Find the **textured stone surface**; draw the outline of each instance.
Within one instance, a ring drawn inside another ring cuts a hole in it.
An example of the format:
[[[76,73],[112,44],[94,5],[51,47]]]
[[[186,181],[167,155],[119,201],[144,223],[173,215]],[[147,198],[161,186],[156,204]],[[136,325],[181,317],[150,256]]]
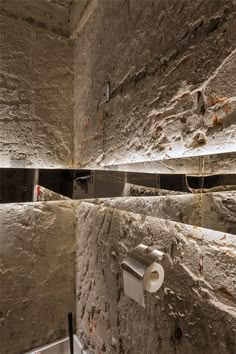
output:
[[[110,1],[84,0],[71,2],[58,0],[20,1],[20,6],[11,0],[3,0],[1,4],[0,47],[1,52],[0,73],[1,77],[0,92],[1,166],[81,167],[96,168],[120,164],[235,151],[235,57],[236,4],[234,0],[202,1],[140,1],[122,0]],[[110,101],[105,104],[102,96],[105,84],[110,81]],[[73,35],[75,51],[72,47],[72,42],[61,34],[68,36],[70,31]],[[157,173],[162,168],[160,164],[148,168]],[[143,165],[135,169],[144,171]]]
[[[134,197],[112,198],[91,200],[90,202],[101,205],[140,214],[192,225],[229,233],[236,234],[236,192],[218,192],[220,193],[198,194],[176,195],[170,195],[155,197]]]
[[[53,191],[38,185],[35,186],[34,195],[34,201],[51,201],[60,200],[64,200],[71,199]]]
[[[212,229],[216,228],[213,226],[217,224],[217,230],[228,232],[236,235],[236,192],[229,192],[227,193],[216,193],[208,194],[204,195],[201,204],[201,210],[202,226]]]
[[[236,114],[235,99],[235,58],[236,3],[232,0],[204,1],[132,1],[119,0],[115,1],[100,1],[79,34],[75,49],[75,166],[100,167],[104,165],[161,159],[228,151],[235,151],[235,118]],[[106,81],[110,81],[111,94],[110,101],[102,104],[102,92]]]
[[[141,186],[142,185],[138,185],[127,183],[127,185],[126,187],[128,191],[127,195],[132,196],[155,196],[172,195],[185,194],[185,192],[181,192],[168,190],[158,188]]]
[[[87,21],[93,11],[97,6],[99,0],[72,0],[72,1],[70,9],[70,14],[68,26],[68,30],[71,38],[73,38],[79,35],[80,31],[84,25]]]
[[[18,18],[20,21],[24,21],[34,25],[38,27],[47,28],[57,33],[64,35],[68,35],[68,23],[70,15],[71,7],[72,0],[0,0],[0,12],[6,16]],[[78,3],[78,0],[74,1]]]
[[[179,353],[198,354],[203,351],[208,354],[217,353],[224,353],[231,354],[235,353],[236,311],[236,290],[235,285],[236,267],[236,242],[234,236],[164,220],[88,204],[82,202],[78,211],[77,243],[78,241],[77,260],[77,330],[88,350],[93,353],[117,353],[134,354],[139,353],[152,354],[157,353],[170,354]],[[141,242],[148,245],[157,244],[165,247],[172,260],[172,268],[166,269],[166,277],[163,286],[157,294],[146,294],[146,305],[145,309],[124,295],[120,265],[121,258]]]
[[[73,208],[68,204],[61,202],[52,202],[48,203],[36,203],[0,205],[0,315],[0,354],[22,354],[28,350],[65,336],[67,332],[67,313],[74,310],[75,299],[74,284],[74,256],[75,216]]]
[[[78,32],[78,27],[83,26],[83,25],[91,11],[89,6],[92,2],[92,10],[97,4],[98,0],[0,0],[0,13],[6,16],[16,18],[34,25],[35,26],[41,28],[46,28],[51,31],[64,36],[68,37]]]
[[[199,176],[205,175],[205,176],[217,174],[230,174],[236,171],[236,153],[234,150],[233,152],[214,154],[184,157],[166,159],[164,160],[153,160],[149,161],[125,163],[113,165],[113,164],[104,167],[106,170],[117,171],[121,172],[122,171],[139,172],[159,174],[181,174]]]
[[[134,197],[90,200],[91,207],[80,208],[82,201],[70,200],[4,205],[0,205],[0,339],[0,354],[21,354],[26,351],[64,336],[66,328],[66,313],[74,309],[74,248],[76,213],[78,218],[77,233],[81,233],[78,246],[80,254],[79,277],[88,274],[88,279],[82,279],[84,297],[93,282],[89,273],[98,256],[107,272],[110,271],[109,247],[114,244],[116,254],[141,241],[143,234],[153,237],[160,237],[160,242],[166,238],[168,248],[175,255],[179,255],[182,246],[184,265],[193,262],[196,272],[200,252],[204,255],[204,268],[208,269],[204,276],[209,283],[217,287],[217,299],[223,297],[223,302],[230,304],[235,301],[234,289],[235,283],[231,275],[236,270],[231,265],[232,250],[230,245],[236,237],[225,232],[235,233],[236,218],[235,201],[235,192],[197,195],[177,195],[158,197]],[[94,298],[89,298],[85,307],[82,299],[78,305],[80,309],[84,309],[84,316],[88,316],[91,308],[97,304]],[[113,280],[103,283],[103,269],[97,267],[97,275],[101,281],[99,286],[116,290]],[[175,320],[166,318],[163,331],[169,326],[168,334]],[[119,306],[112,300],[109,305],[112,312],[119,310]],[[175,284],[175,291],[182,291],[182,281],[180,285]],[[92,212],[88,216],[88,220],[84,220],[85,213],[91,208]],[[205,247],[205,237],[210,240],[211,245]],[[182,313],[187,303],[181,308],[181,302],[177,311]],[[228,263],[220,262],[223,255],[227,257]],[[211,305],[203,303],[205,309],[211,310]],[[110,219],[114,209],[115,223]],[[214,229],[218,232],[200,228],[200,226]],[[192,249],[195,244],[194,236],[198,238],[196,248]],[[110,224],[109,236],[104,234]],[[186,242],[182,240],[182,234],[188,238]],[[173,243],[170,247],[169,239],[173,236]],[[119,333],[119,322],[114,326]],[[91,230],[92,236],[88,237],[87,230]],[[100,297],[101,288],[95,289]],[[100,204],[98,209],[91,203]],[[220,276],[224,269],[226,277]],[[204,282],[203,290],[198,290],[204,296]],[[119,334],[123,337],[124,327]],[[231,333],[227,341],[231,342]],[[102,238],[109,237],[109,242]],[[129,212],[140,213],[135,215]],[[98,217],[94,216],[98,211]],[[97,348],[101,347],[99,342]]]
[[[72,158],[73,100],[73,47],[71,42],[46,31],[27,24],[21,21],[0,15],[0,167],[72,167]]]

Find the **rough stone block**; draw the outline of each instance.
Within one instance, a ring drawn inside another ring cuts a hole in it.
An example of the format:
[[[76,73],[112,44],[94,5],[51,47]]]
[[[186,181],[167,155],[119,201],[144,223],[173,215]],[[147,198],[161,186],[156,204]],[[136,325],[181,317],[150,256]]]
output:
[[[77,331],[88,351],[95,353],[105,352],[115,354],[129,353],[134,354],[141,352],[147,354],[161,353],[166,354],[178,353],[198,354],[203,351],[207,354],[218,353],[227,354],[235,352],[236,313],[235,309],[236,299],[235,276],[236,256],[235,249],[236,245],[235,236],[165,220],[145,216],[94,205],[82,203],[78,211],[77,236],[77,283],[76,287],[77,313]],[[146,309],[124,295],[120,262],[125,255],[141,242],[148,245],[157,244],[164,246],[172,260],[172,268],[167,270],[165,281],[160,291],[155,294],[146,294]]]
[[[204,193],[195,194],[177,195],[170,195],[155,197],[127,197],[87,200],[89,202],[126,211],[164,219],[206,228],[218,231],[236,234],[235,226],[236,224],[236,192],[230,192]]]
[[[118,0],[114,2],[100,1],[75,40],[75,165],[96,168],[113,165],[217,153],[235,151],[236,128],[235,81],[235,24],[236,6],[234,0],[222,0],[206,2],[199,0],[193,2],[177,1],[130,1]],[[101,103],[101,95],[103,84],[110,81],[110,102]]]
[[[0,15],[0,122],[0,167],[71,167],[73,156],[72,142],[73,112],[73,45],[68,39],[62,38],[45,30],[37,28],[22,21],[5,16]]]
[[[52,202],[48,203],[36,203],[1,205],[0,210],[0,328],[0,354],[23,354],[28,350],[66,336],[67,330],[67,313],[75,310],[74,264],[75,244],[75,215],[72,207],[60,202]]]

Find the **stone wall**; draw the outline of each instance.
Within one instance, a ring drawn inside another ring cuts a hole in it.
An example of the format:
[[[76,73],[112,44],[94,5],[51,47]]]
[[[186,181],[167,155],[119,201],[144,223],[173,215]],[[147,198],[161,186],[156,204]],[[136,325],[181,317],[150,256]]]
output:
[[[78,209],[77,246],[77,287],[76,291],[77,307],[77,331],[86,349],[92,353],[128,354],[145,353],[174,354],[179,353],[198,354],[202,352],[209,354],[215,353],[228,354],[235,354],[236,344],[236,322],[235,301],[236,297],[235,278],[235,250],[236,244],[234,235],[227,234],[190,226],[167,220],[150,217],[100,206],[82,203]],[[146,293],[145,300],[146,308],[142,307],[124,294],[123,287],[122,272],[120,266],[121,259],[130,251],[140,243],[163,246],[170,257],[172,266],[165,268],[166,276],[162,288],[155,294]]]
[[[234,0],[202,1],[161,1],[99,0],[97,6],[81,29],[75,43],[75,165],[79,166],[100,168],[104,165],[188,156],[229,151],[235,151],[235,124],[236,118],[235,93],[236,59],[235,44],[236,4]],[[110,101],[104,104],[103,90],[106,82],[110,82]]]
[[[6,16],[17,18],[21,21],[24,21],[32,24],[37,27],[42,28],[47,28],[56,33],[64,35],[68,35],[68,23],[71,7],[72,0],[16,0],[0,0],[0,12]]]
[[[236,235],[236,193],[232,191],[233,192],[225,192],[198,194],[174,195],[170,195],[155,197],[134,197],[112,198],[92,200],[92,203],[98,204],[109,207],[140,214],[191,225],[229,233]]]
[[[236,5],[234,0],[204,1],[148,0],[142,1],[122,0],[86,1],[78,2],[42,1],[36,3],[24,1],[22,7],[14,7],[14,2],[3,2],[0,13],[0,49],[1,53],[0,74],[0,167],[71,167],[102,168],[106,165],[173,158],[235,151],[235,42],[234,38],[235,28]],[[110,102],[104,102],[104,91],[110,82]]]
[[[75,247],[75,215],[70,203],[56,202],[43,203],[8,204],[0,206],[0,338],[0,354],[22,354],[29,350],[63,337],[67,336],[67,313],[75,310],[74,259]]]
[[[222,298],[221,305],[225,304],[227,308],[222,307],[222,318],[228,318],[228,312],[235,311],[235,284],[233,278],[235,271],[235,234],[236,213],[234,192],[201,195],[175,195],[160,197],[132,197],[89,200],[90,204],[79,201],[64,200],[60,201],[0,205],[0,214],[0,354],[22,354],[28,350],[63,337],[67,334],[67,321],[66,316],[69,311],[75,312],[75,242],[77,246],[77,284],[81,284],[81,292],[77,289],[77,305],[79,310],[77,320],[78,332],[88,346],[87,319],[91,310],[102,299],[93,298],[96,294],[104,296],[106,289],[113,289],[115,296],[123,292],[122,280],[119,274],[119,283],[114,283],[114,268],[119,273],[119,254],[123,254],[147,236],[147,242],[157,241],[163,243],[171,254],[180,258],[185,266],[198,275],[199,286],[203,284],[203,289],[198,288],[194,281],[193,292],[198,291],[205,300],[205,286],[210,291],[211,304],[203,301],[202,306],[209,312],[201,318],[214,322],[210,312],[215,311],[211,303]],[[124,328],[119,329],[119,321],[115,325],[113,316],[109,326],[114,324],[116,333],[112,334],[115,347],[122,341]],[[121,310],[126,311],[122,304],[108,298],[103,306],[108,306],[111,314]],[[111,337],[104,336],[104,321],[96,323],[98,334],[101,330],[101,341],[109,349]],[[146,322],[153,320],[148,309],[143,321],[139,320],[139,328],[146,333]],[[191,283],[187,270],[176,263],[177,275],[187,274],[185,280]],[[174,319],[165,317],[164,329],[169,326],[173,331]],[[98,351],[102,346],[97,337],[93,340],[93,329],[91,329],[91,343],[95,343]],[[197,272],[199,263],[203,258],[204,280]],[[174,283],[175,291],[182,293],[182,284]],[[181,314],[186,305],[180,303],[178,309]],[[108,321],[108,310],[100,313]],[[165,306],[173,305],[172,300],[165,302]],[[213,294],[211,289],[217,286],[218,290]],[[130,353],[136,353],[132,343]],[[160,334],[160,342],[167,340]],[[229,329],[229,346],[232,337]],[[92,288],[91,297],[85,298],[90,292]],[[97,267],[96,260],[102,261]],[[103,279],[104,271],[106,275],[105,283]],[[92,316],[97,317],[97,309]],[[90,316],[90,326],[94,322]],[[114,249],[115,255],[109,258]],[[172,350],[162,352],[170,354]],[[172,288],[168,282],[166,286]]]
[[[71,167],[73,158],[73,83],[73,46],[71,41],[60,36],[28,24],[24,21],[0,14],[0,167]]]

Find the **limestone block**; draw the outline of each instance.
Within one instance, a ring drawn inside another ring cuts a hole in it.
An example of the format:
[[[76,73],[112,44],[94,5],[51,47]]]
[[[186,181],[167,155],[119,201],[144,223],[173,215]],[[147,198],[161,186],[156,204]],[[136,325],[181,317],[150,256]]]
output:
[[[206,155],[200,155],[184,157],[172,158],[165,159],[165,161],[159,160],[149,160],[138,162],[136,162],[140,160],[124,163],[118,163],[114,165],[113,163],[104,167],[105,170],[112,171],[112,170],[121,172],[124,171],[135,172],[140,172],[158,174],[180,174],[196,176],[207,176],[217,174],[232,174],[236,169],[236,151],[221,153],[217,153]]]
[[[74,261],[74,255],[75,217],[73,209],[70,205],[62,202],[34,203],[1,205],[0,210],[0,327],[0,354],[22,354],[29,350],[66,336],[67,331],[67,313],[75,310]]]
[[[201,212],[202,226],[212,229],[216,229],[223,232],[227,232],[236,235],[236,192],[230,192],[226,193],[210,193],[204,195],[201,204]],[[217,229],[213,226],[217,224]]]
[[[175,195],[170,195],[154,197],[131,197],[113,198],[90,200],[86,200],[89,202],[105,206],[145,215],[192,225],[228,233],[236,234],[235,226],[236,224],[236,192],[232,191],[233,192],[224,192]]]
[[[139,353],[152,354],[156,353],[165,354],[179,353],[198,354],[202,352],[209,354],[215,353],[230,354],[235,352],[236,344],[236,289],[235,285],[236,267],[236,243],[235,236],[166,220],[131,213],[105,207],[82,203],[78,210],[77,237],[77,279],[76,290],[77,312],[77,331],[88,351],[96,354],[103,352],[114,354],[128,353],[133,354]],[[124,295],[120,261],[130,251],[141,242],[148,245],[157,244],[165,247],[172,260],[172,267],[167,269],[165,281],[160,291],[155,294],[146,294],[146,309]]]
[[[154,196],[173,195],[183,194],[186,192],[181,192],[169,190],[159,189],[161,188],[148,187],[134,184],[128,183],[126,184],[127,194],[127,195],[132,196]]]
[[[91,14],[75,42],[75,166],[102,168],[108,166],[181,157],[194,156],[235,151],[236,118],[235,93],[235,25],[236,3],[232,0],[204,1],[198,0],[193,2],[177,1],[130,1],[118,0],[114,2],[99,1],[97,7]],[[106,82],[110,82],[110,101],[102,104],[102,91]]]
[[[67,200],[71,198],[66,197],[51,190],[46,188],[39,185],[36,185],[34,191],[34,201],[44,201]]]
[[[18,1],[10,0],[1,0],[0,5],[0,12],[6,16],[14,17],[34,25],[42,28],[46,28],[61,35],[68,35],[68,24],[69,16],[70,12],[71,0],[39,0],[35,1],[29,0],[22,0]]]
[[[72,167],[72,160],[73,94],[73,47],[71,42],[51,33],[10,17],[0,15],[0,148],[0,167]]]
[[[89,316],[90,306],[95,307],[100,295],[104,296],[104,288],[94,288],[96,284],[116,290],[118,282],[122,288],[120,274],[113,284],[114,270],[119,273],[118,254],[124,254],[145,236],[150,245],[157,236],[157,241],[165,246],[172,256],[175,267],[184,278],[179,279],[181,286],[174,282],[173,290],[171,282],[175,274],[170,275],[170,281],[165,287],[170,288],[178,294],[181,288],[181,295],[177,298],[167,289],[163,302],[164,310],[156,309],[150,298],[150,311],[145,315],[146,321],[152,321],[156,314],[160,315],[172,306],[180,314],[184,313],[182,307],[184,302],[189,314],[185,315],[192,324],[191,312],[198,317],[210,322],[208,338],[212,339],[211,334],[212,320],[207,317],[209,312],[215,313],[215,307],[211,307],[214,302],[225,311],[231,311],[228,307],[234,302],[235,283],[233,279],[235,270],[234,257],[235,250],[230,246],[236,237],[226,233],[235,231],[235,192],[226,192],[196,195],[172,195],[161,197],[132,197],[88,200],[90,206],[81,200],[70,200],[4,205],[0,206],[0,338],[0,353],[19,354],[64,336],[66,332],[66,313],[75,310],[74,257],[74,244],[76,215],[78,219],[77,232],[80,236],[78,247],[79,256],[78,261],[79,278],[88,274],[88,278],[81,280],[82,296],[78,290],[77,300],[82,299],[78,306],[85,316]],[[115,331],[109,340],[114,348],[118,346],[117,353],[122,352],[122,342],[119,338],[125,330],[123,326],[119,327],[120,316],[130,316],[129,322],[132,316],[141,324],[142,312],[126,314],[126,304],[123,310],[123,301],[117,305],[115,300],[123,292],[117,291],[109,306],[109,297],[103,306],[115,313],[116,320],[106,312],[103,325],[99,324],[98,331],[111,320],[109,326],[115,324]],[[159,343],[163,342],[170,335],[175,343],[180,332],[177,321],[171,316],[180,316],[180,323],[187,326],[180,315],[172,315],[163,320]],[[82,301],[89,287],[98,293],[98,298],[92,300],[85,306]],[[91,309],[90,331],[92,335],[96,324],[91,317],[98,315]],[[225,339],[221,336],[224,353],[225,340],[230,348],[232,336],[225,334]],[[95,260],[102,261],[102,268],[96,264],[96,276],[90,276]],[[202,300],[199,305],[197,294],[204,299],[209,296],[210,305]],[[198,277],[196,281],[189,278],[189,271]],[[150,328],[157,330],[159,325],[154,321]],[[207,314],[198,313],[200,306]],[[217,232],[201,228],[202,226],[216,230]],[[217,318],[213,323],[218,331]],[[172,298],[166,302],[166,295]],[[196,330],[196,336],[203,334]],[[104,330],[100,336],[104,340]],[[97,348],[103,347],[99,341]],[[228,321],[228,315],[222,315]],[[140,331],[149,331],[141,327]],[[190,334],[186,332],[185,340]],[[91,237],[86,233],[91,231]],[[99,281],[93,281],[97,276]],[[226,304],[227,310],[221,304]],[[122,311],[119,316],[116,311]],[[125,350],[129,351],[127,343]],[[115,215],[111,221],[111,214]],[[185,289],[189,285],[189,292]],[[182,296],[183,302],[178,298]]]

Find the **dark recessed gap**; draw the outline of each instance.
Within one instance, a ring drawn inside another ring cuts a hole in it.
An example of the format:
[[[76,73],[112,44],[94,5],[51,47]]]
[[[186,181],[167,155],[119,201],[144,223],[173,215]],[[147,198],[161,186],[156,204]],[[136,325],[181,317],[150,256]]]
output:
[[[41,170],[27,169],[2,169],[0,171],[0,203],[30,202],[33,201],[33,196],[34,188],[36,183],[45,188],[72,199],[81,199],[126,196],[124,188],[126,183],[154,189],[155,190],[166,190],[180,192],[200,191],[203,187],[206,190],[217,186],[228,185],[236,185],[236,175],[218,175],[202,177],[197,177],[181,175],[163,175],[128,172],[108,171],[75,170],[61,169],[45,169]]]

